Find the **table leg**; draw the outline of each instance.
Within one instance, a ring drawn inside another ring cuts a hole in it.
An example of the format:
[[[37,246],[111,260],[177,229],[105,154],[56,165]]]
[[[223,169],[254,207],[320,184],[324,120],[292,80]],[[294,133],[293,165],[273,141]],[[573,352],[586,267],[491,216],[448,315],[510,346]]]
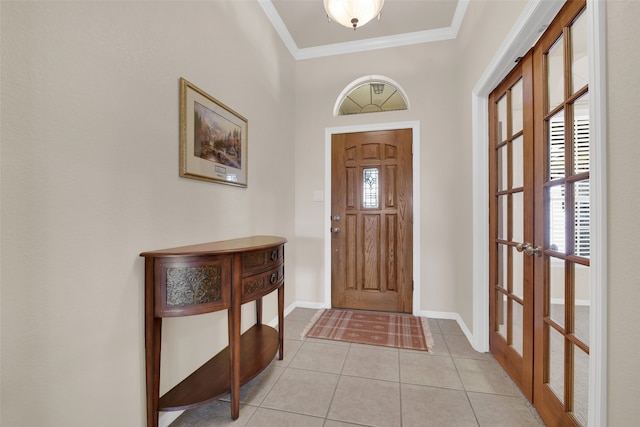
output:
[[[161,318],[147,319],[146,330],[145,351],[146,367],[147,427],[157,427],[159,417],[158,410],[159,402],[160,368],[160,351],[162,322]]]
[[[284,354],[284,281],[278,289],[278,321],[279,343],[279,360],[283,360]]]
[[[259,298],[255,301],[256,305],[256,324],[261,326],[262,322],[262,313],[263,303],[262,305],[263,299]]]
[[[241,317],[241,294],[242,287],[241,283],[242,263],[241,254],[235,254],[233,261],[233,278],[231,298],[231,306],[228,312],[230,367],[231,411],[231,418],[234,420],[238,419],[239,415],[240,387],[240,355]]]

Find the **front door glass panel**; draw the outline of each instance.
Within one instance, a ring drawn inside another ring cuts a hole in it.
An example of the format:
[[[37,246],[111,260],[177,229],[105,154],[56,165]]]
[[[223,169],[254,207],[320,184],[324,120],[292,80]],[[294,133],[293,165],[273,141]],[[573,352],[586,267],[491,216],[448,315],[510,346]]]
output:
[[[363,171],[363,208],[379,208],[379,172],[378,168],[364,168]]]

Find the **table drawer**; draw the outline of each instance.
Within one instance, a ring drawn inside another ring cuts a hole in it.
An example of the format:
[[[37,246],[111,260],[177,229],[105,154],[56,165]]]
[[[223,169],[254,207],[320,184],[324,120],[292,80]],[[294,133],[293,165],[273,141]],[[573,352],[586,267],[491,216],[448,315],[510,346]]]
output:
[[[243,303],[257,299],[271,292],[276,288],[281,285],[284,279],[284,265],[282,264],[275,268],[263,273],[242,279],[242,295],[241,302]]]
[[[277,246],[262,250],[247,252],[242,255],[242,276],[245,277],[252,276],[256,273],[264,271],[275,267],[283,262],[284,258],[284,245]]]

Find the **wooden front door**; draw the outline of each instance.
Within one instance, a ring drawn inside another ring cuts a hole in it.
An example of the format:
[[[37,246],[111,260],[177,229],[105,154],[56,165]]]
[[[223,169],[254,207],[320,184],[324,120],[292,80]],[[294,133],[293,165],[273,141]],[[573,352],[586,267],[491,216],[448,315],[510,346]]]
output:
[[[490,350],[531,401],[548,426],[585,426],[588,420],[590,299],[589,269],[590,261],[590,168],[588,59],[587,54],[587,20],[584,0],[568,0],[533,48],[490,96],[490,293]]]
[[[412,248],[413,244],[412,137],[412,129],[402,129],[332,135],[331,250],[332,275],[331,279],[332,307],[343,308],[412,313],[413,277]]]

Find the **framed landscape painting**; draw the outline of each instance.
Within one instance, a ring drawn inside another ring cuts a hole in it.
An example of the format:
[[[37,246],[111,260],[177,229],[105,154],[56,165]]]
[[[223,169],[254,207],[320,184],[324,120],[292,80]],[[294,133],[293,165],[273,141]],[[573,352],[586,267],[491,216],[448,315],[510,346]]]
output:
[[[248,121],[244,117],[184,79],[180,77],[180,176],[185,177],[243,187],[247,187],[247,144]]]

